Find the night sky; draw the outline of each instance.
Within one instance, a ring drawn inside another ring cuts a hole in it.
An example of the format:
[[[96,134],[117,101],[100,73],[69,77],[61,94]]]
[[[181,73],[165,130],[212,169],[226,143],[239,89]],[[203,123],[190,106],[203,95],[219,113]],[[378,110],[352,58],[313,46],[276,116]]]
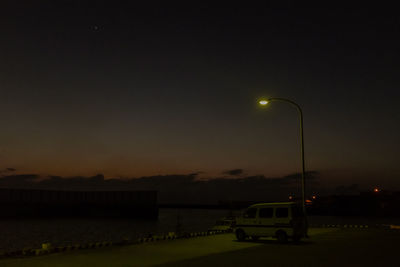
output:
[[[284,97],[294,100],[304,109],[304,123],[306,168],[320,173],[327,183],[354,183],[400,190],[400,171],[398,156],[400,147],[399,76],[400,19],[397,10],[390,7],[362,6],[355,8],[301,8],[286,1],[286,6],[230,4],[221,5],[189,1],[185,4],[173,5],[168,1],[153,1],[147,5],[113,1],[17,1],[3,1],[0,5],[0,168],[15,168],[18,172],[66,176],[103,174],[107,177],[137,177],[161,174],[185,174],[202,171],[202,177],[216,177],[229,170],[239,168],[247,175],[282,176],[301,171],[298,117],[296,109],[285,103],[275,102],[264,108],[257,107],[257,100],[263,97]]]

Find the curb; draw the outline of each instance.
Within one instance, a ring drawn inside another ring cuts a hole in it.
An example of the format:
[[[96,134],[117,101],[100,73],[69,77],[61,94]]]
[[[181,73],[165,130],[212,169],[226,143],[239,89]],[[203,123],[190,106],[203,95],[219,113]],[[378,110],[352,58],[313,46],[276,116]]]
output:
[[[333,228],[352,229],[385,229],[396,230],[400,230],[400,225],[384,224],[376,224],[372,225],[364,224],[310,224],[309,227],[322,228]]]
[[[35,249],[29,248],[25,248],[21,250],[0,253],[0,259],[5,258],[24,258],[28,257],[41,256],[53,253],[60,253],[78,250],[94,249],[113,246],[121,246],[137,244],[171,240],[180,239],[193,238],[203,236],[215,235],[220,234],[231,232],[232,231],[218,230],[212,230],[214,231],[201,232],[197,232],[176,234],[171,232],[167,235],[157,235],[151,236],[144,238],[140,238],[136,240],[132,240],[126,239],[115,243],[107,241],[91,243],[70,245],[66,246],[54,247],[49,243],[43,243],[41,248]]]
[[[345,228],[362,229],[367,229],[371,227],[369,225],[359,224],[323,224],[310,224],[309,227],[324,228]]]

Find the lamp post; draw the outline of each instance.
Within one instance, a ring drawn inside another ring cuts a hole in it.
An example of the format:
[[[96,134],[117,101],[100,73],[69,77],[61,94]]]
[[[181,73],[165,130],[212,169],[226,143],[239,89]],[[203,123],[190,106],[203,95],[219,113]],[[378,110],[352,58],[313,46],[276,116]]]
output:
[[[283,98],[270,98],[268,99],[259,101],[259,104],[264,106],[273,101],[278,101],[290,103],[292,105],[296,107],[299,113],[300,127],[301,150],[302,171],[302,177],[301,181],[302,187],[302,207],[304,215],[305,216],[306,216],[305,195],[305,170],[304,149],[304,145],[303,124],[303,115],[302,110],[298,104],[291,100]]]

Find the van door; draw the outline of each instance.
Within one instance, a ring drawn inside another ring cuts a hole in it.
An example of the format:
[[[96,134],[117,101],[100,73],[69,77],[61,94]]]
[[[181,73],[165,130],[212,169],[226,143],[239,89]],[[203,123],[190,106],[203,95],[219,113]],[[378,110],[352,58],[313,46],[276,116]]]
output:
[[[259,235],[264,236],[272,236],[275,234],[274,229],[274,220],[273,216],[274,208],[272,207],[264,207],[259,209],[258,219],[259,225]]]

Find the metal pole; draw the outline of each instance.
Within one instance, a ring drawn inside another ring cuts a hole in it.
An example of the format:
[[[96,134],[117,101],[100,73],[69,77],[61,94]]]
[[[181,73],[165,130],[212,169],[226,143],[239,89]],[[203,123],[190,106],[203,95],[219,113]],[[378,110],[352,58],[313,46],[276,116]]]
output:
[[[273,101],[281,101],[289,103],[295,106],[297,109],[299,113],[300,127],[301,151],[302,171],[302,177],[301,181],[302,187],[302,207],[304,216],[306,217],[306,213],[305,192],[305,169],[304,148],[304,143],[303,122],[303,115],[302,110],[298,104],[288,99],[282,98],[271,98],[267,100],[268,102]]]
[[[303,212],[306,217],[306,213],[305,186],[305,168],[304,149],[304,142],[303,123],[303,116],[302,111],[299,106],[298,108],[300,116],[300,126],[301,144],[301,149],[302,167],[302,194]]]

